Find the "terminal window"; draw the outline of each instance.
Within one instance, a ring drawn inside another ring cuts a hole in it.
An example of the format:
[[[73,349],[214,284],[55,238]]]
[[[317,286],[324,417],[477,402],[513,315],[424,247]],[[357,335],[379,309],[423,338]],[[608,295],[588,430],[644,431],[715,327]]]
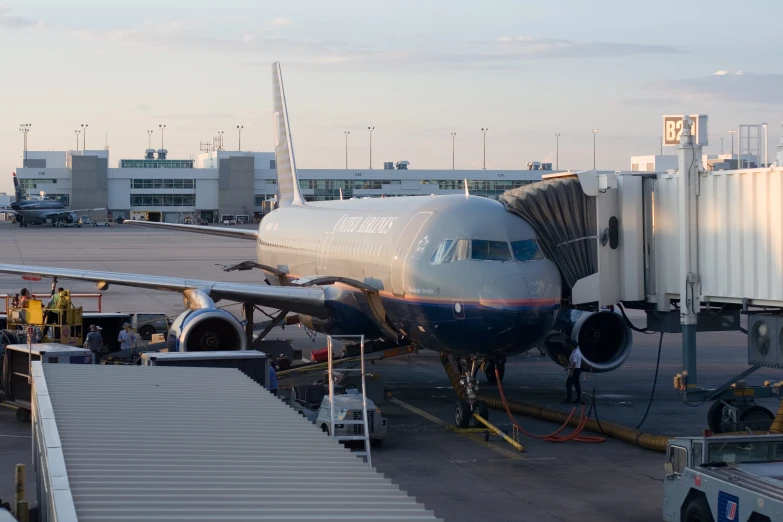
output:
[[[23,178],[18,180],[21,189],[25,191],[29,190],[36,189],[38,184],[57,184],[57,179],[26,178],[26,179]]]
[[[195,195],[191,194],[133,194],[131,197],[131,206],[138,207],[167,207],[186,206],[190,207],[195,206]]]
[[[137,189],[192,189],[196,188],[196,179],[132,179],[132,188]]]

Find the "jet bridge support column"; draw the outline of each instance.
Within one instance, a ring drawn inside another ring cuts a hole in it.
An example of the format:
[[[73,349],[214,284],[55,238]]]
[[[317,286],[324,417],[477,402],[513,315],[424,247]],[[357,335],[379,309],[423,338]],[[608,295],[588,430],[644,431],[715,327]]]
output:
[[[683,128],[677,149],[679,160],[679,191],[680,271],[680,319],[682,327],[682,363],[684,372],[687,372],[685,392],[697,389],[696,341],[697,317],[700,306],[700,279],[698,271],[698,211],[699,177],[701,158],[701,146],[695,144],[695,138],[691,133],[691,120],[686,117],[683,121]]]

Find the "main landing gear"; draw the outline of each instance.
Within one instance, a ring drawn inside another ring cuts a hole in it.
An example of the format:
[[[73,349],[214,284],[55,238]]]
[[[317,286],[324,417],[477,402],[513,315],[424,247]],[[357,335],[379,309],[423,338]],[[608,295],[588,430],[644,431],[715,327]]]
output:
[[[469,425],[474,413],[476,413],[485,419],[489,419],[489,409],[487,403],[483,401],[477,400],[477,392],[479,388],[476,376],[479,367],[485,364],[476,358],[464,358],[459,360],[459,364],[460,372],[464,375],[460,380],[466,391],[466,400],[461,400],[456,403],[455,410],[455,423],[457,428],[467,428]],[[478,421],[474,421],[477,428],[482,426]]]

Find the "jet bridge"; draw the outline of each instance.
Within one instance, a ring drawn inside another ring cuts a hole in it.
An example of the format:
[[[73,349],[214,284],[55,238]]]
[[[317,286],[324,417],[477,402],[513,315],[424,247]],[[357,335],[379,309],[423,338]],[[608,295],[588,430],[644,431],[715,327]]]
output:
[[[748,426],[758,428],[774,418],[770,411],[753,404],[753,398],[780,396],[780,386],[746,387],[743,379],[761,367],[783,368],[783,174],[780,166],[737,170],[706,170],[702,164],[702,145],[707,145],[705,117],[700,117],[699,136],[692,135],[685,116],[677,148],[679,169],[667,172],[570,172],[546,176],[544,181],[508,192],[500,198],[508,210],[521,216],[536,229],[543,251],[559,266],[563,279],[563,307],[596,311],[603,307],[618,304],[647,311],[647,331],[682,334],[682,372],[675,381],[684,400],[716,400],[709,414],[709,426],[716,432]],[[748,369],[717,389],[706,389],[698,385],[696,332],[726,330],[748,331]],[[741,328],[740,316],[747,315],[748,330]],[[783,137],[778,154],[783,157]]]

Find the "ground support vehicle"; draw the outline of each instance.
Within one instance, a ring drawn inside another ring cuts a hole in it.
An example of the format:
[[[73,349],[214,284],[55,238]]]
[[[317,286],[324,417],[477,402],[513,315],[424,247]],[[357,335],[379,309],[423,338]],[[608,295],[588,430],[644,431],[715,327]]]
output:
[[[665,468],[663,518],[667,522],[774,522],[783,520],[783,435],[728,435],[703,437],[680,437],[671,439],[668,444]]]

